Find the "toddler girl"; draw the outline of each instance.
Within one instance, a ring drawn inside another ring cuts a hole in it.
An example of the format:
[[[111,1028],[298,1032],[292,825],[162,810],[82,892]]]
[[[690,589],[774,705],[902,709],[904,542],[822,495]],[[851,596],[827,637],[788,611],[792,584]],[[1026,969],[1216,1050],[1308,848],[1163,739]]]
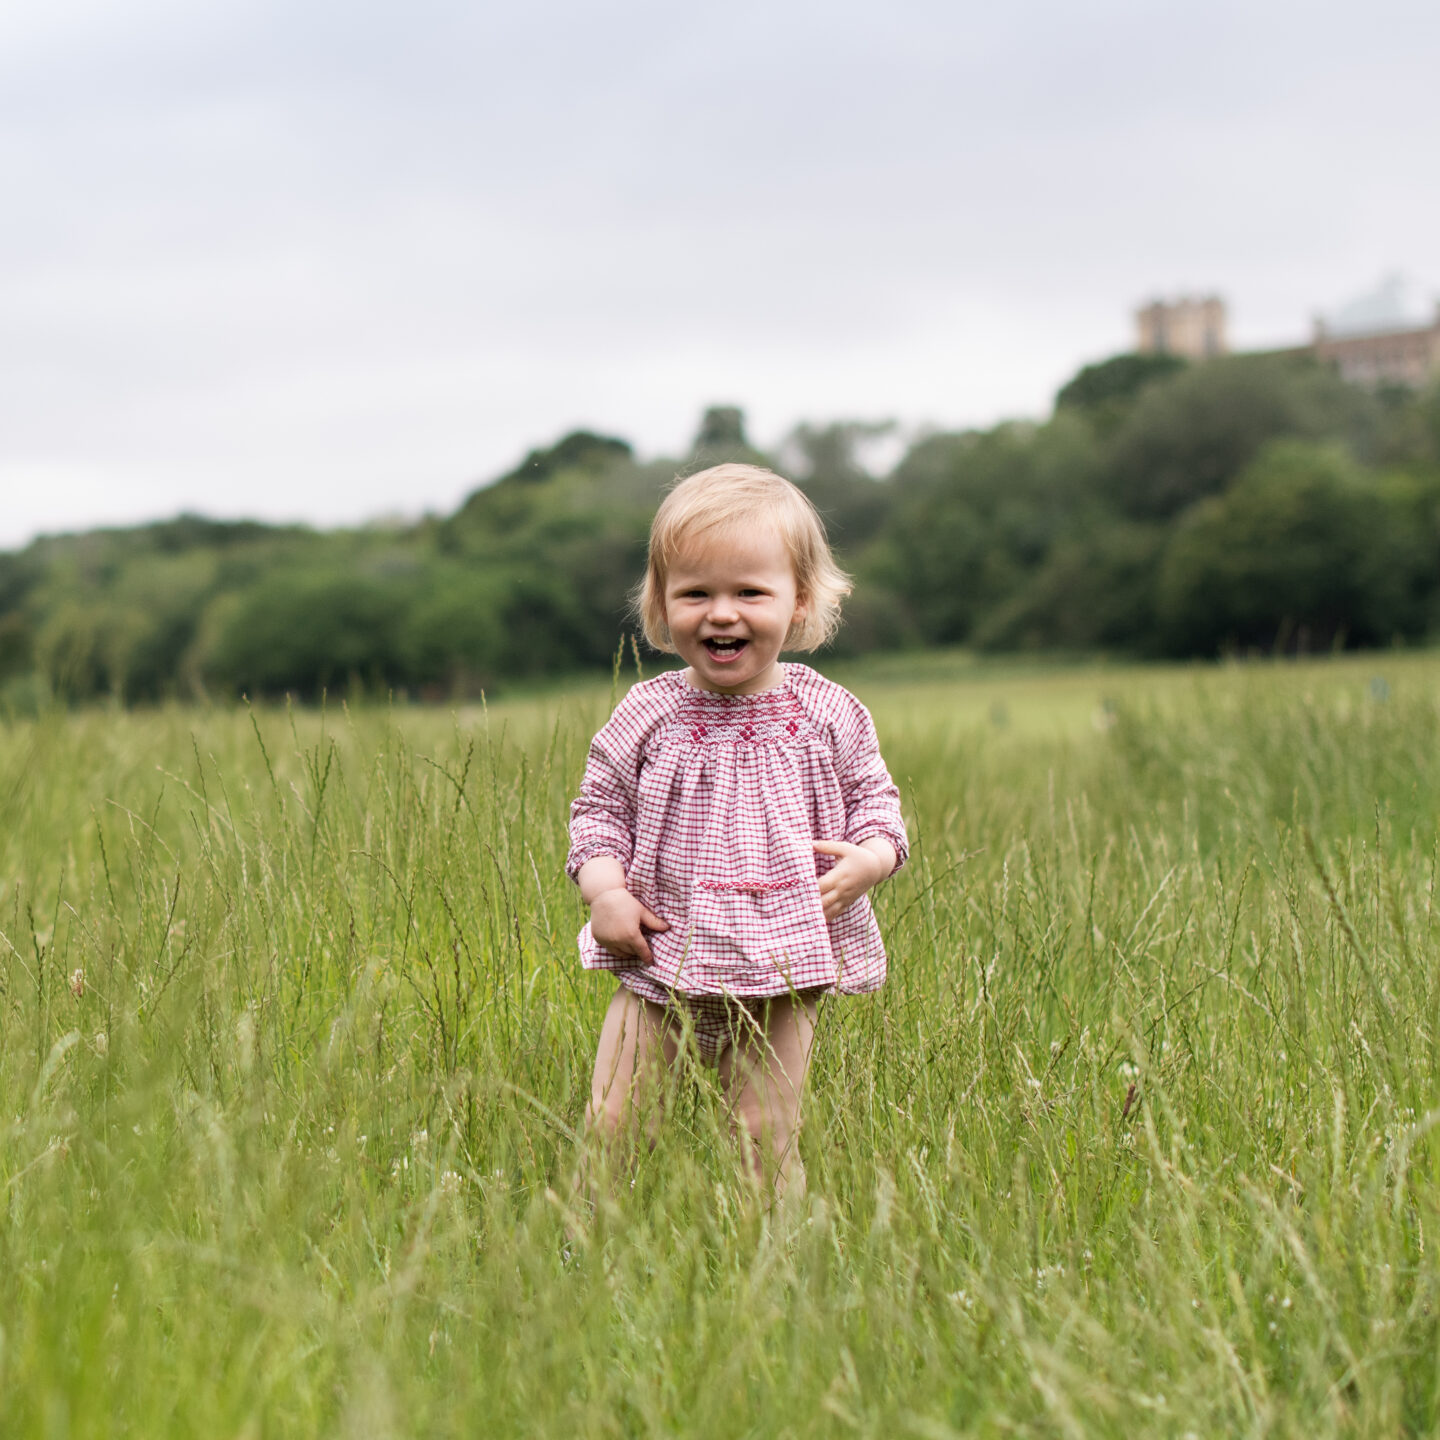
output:
[[[601,1029],[587,1120],[604,1134],[614,1133],[645,1073],[675,1060],[687,1020],[703,1061],[716,1065],[754,1172],[770,1169],[776,1189],[804,1190],[795,1136],[820,994],[873,992],[885,980],[886,956],[866,892],[904,863],[908,845],[896,788],[879,753],[871,716],[851,694],[804,665],[780,663],[781,650],[813,650],[833,634],[849,583],[833,562],[819,517],[800,490],[771,471],[727,463],[685,479],[670,492],[654,519],[639,603],[646,637],[655,648],[676,653],[688,666],[633,686],[592,742],[579,796],[571,807],[568,869],[591,912],[578,940],[584,968],[617,971],[620,983]]]

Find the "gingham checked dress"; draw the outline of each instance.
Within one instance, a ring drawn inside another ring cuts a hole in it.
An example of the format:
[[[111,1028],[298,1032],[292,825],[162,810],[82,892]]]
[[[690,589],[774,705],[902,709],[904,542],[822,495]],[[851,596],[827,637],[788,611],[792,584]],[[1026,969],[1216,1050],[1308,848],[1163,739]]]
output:
[[[884,765],[870,716],[854,695],[802,664],[785,664],[783,684],[758,694],[730,696],[696,689],[676,670],[633,686],[591,744],[580,793],[571,806],[567,873],[574,879],[586,861],[613,856],[626,868],[627,888],[671,927],[648,936],[653,961],[644,967],[597,944],[587,923],[578,939],[583,968],[616,971],[626,987],[660,1004],[675,994],[760,997],[816,987],[857,994],[876,990],[886,978],[886,956],[868,894],[828,924],[822,910],[817,878],[836,862],[811,848],[816,838],[858,842],[883,835],[903,865],[909,850],[896,787]]]

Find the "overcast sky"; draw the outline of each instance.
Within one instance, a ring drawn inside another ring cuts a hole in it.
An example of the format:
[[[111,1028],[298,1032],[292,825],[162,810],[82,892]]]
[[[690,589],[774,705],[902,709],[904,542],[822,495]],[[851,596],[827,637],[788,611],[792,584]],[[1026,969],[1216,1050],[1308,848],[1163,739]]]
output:
[[[528,449],[581,424],[627,437],[646,455],[683,451],[707,402],[743,405],[757,441],[773,443],[798,419],[880,418],[953,427],[1045,412],[1055,389],[1081,363],[1130,347],[1132,307],[1155,294],[1218,289],[1240,345],[1301,340],[1315,311],[1334,309],[1396,270],[1440,291],[1439,5],[1425,2],[1014,0],[1004,6],[947,0],[516,3],[209,0],[6,0],[0,22],[0,546],[49,530],[197,512],[331,523],[449,508]]]

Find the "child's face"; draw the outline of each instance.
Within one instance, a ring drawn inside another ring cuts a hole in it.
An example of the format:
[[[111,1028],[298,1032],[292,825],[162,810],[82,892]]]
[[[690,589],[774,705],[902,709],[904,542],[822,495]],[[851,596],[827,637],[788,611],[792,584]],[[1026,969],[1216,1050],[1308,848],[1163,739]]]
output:
[[[792,625],[803,613],[788,550],[779,534],[761,529],[705,534],[675,558],[665,584],[666,619],[673,645],[690,667],[692,682],[700,688],[730,694],[757,693],[782,683],[779,655]]]

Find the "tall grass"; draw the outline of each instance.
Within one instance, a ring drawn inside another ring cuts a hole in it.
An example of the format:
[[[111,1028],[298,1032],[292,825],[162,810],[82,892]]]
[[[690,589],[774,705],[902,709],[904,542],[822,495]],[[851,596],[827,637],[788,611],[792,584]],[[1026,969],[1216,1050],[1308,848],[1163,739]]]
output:
[[[1268,668],[955,679],[847,676],[873,708],[912,822],[913,862],[878,895],[893,977],[880,996],[824,1009],[803,1143],[811,1192],[800,1214],[768,1214],[745,1183],[708,1073],[682,1074],[657,1145],[583,1210],[568,1185],[606,983],[577,969],[580,905],[562,875],[565,806],[609,697],[590,693],[451,716],[412,710],[90,712],[0,727],[0,1433],[17,1436],[605,1435],[1367,1435],[1434,1431],[1440,1418],[1437,976],[1434,894],[1440,777],[1440,662],[1424,658]]]

